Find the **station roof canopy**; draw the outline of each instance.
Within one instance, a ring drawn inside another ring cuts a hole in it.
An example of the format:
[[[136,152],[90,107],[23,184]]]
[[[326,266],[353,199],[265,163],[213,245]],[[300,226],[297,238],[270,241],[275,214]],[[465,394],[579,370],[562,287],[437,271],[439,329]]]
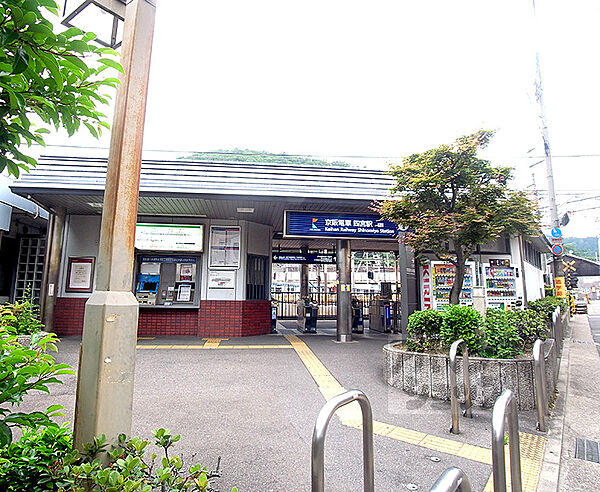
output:
[[[177,160],[143,160],[140,181],[139,216],[159,216],[244,220],[271,225],[276,233],[283,231],[283,210],[301,210],[331,212],[373,213],[370,208],[375,200],[390,199],[390,189],[394,184],[393,177],[382,171],[342,167],[319,167],[253,163]],[[101,214],[107,163],[105,158],[42,156],[30,173],[24,174],[10,187],[14,193],[34,200],[49,210],[63,208],[70,214],[94,215]],[[331,249],[336,241],[322,239],[300,240],[278,239],[276,245],[282,248],[295,248],[305,244],[314,249]],[[352,249],[393,250],[395,240],[352,240]]]

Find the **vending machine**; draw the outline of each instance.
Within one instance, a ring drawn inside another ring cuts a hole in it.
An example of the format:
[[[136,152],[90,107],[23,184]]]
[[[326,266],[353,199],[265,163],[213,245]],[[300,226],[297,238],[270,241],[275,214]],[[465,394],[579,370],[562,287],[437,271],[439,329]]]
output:
[[[197,257],[171,257],[165,256],[147,257],[141,256],[139,266],[139,271],[136,289],[136,297],[141,305],[156,306],[181,306],[198,304],[197,287]]]
[[[510,259],[490,259],[488,264],[484,264],[485,280],[486,306],[490,308],[508,309],[512,309],[520,305],[517,289],[516,278],[518,274],[518,268],[510,264]]]
[[[454,265],[450,263],[440,262],[431,262],[432,270],[432,291],[433,309],[442,310],[449,304],[450,291],[454,281],[456,270]],[[466,262],[463,286],[459,299],[461,305],[472,305],[472,293],[473,281],[474,263]]]

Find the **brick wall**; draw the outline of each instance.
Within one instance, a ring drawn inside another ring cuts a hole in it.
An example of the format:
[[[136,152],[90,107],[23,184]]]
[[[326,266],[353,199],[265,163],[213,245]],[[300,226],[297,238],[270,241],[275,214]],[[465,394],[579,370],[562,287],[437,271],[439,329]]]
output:
[[[270,333],[270,301],[214,301],[200,301],[200,309],[179,309],[141,308],[139,317],[138,330],[138,336],[170,336],[183,335],[205,337],[236,337],[266,334]],[[60,335],[78,335],[82,333],[83,321],[86,298],[59,298],[56,301],[54,324],[56,333]]]

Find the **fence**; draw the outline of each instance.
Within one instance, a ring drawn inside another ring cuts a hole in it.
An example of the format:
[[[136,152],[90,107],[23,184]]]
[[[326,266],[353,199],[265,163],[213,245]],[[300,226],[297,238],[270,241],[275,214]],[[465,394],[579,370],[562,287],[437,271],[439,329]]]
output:
[[[299,291],[276,291],[271,293],[271,298],[277,302],[277,319],[295,319],[297,315],[297,303],[300,297]],[[318,319],[335,319],[337,315],[337,293],[311,292],[310,296],[319,304]],[[359,301],[363,308],[363,316],[368,317],[371,301],[380,294],[376,292],[352,292],[351,296]]]

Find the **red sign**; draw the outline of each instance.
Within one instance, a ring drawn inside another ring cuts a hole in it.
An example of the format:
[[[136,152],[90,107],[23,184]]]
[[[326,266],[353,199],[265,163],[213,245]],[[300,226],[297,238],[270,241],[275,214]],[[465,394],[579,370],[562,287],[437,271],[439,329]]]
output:
[[[560,244],[554,244],[551,249],[553,254],[558,256],[563,254],[564,250],[562,245]]]
[[[432,309],[432,292],[431,269],[431,264],[427,264],[422,266],[422,302],[424,310]]]

